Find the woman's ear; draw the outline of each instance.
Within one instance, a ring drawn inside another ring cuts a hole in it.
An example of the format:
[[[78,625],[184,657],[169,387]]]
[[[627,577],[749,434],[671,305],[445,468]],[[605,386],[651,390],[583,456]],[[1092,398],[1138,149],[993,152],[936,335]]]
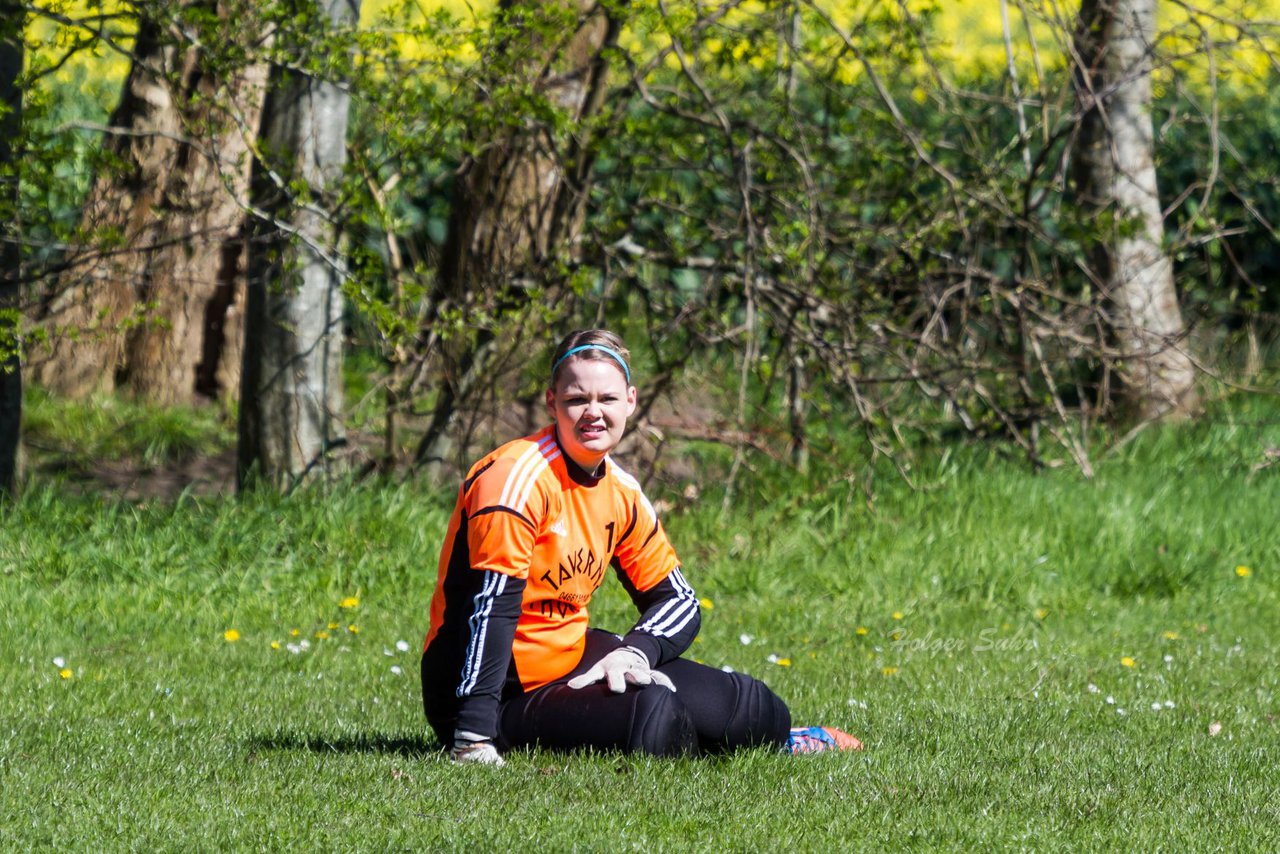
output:
[[[554,421],[555,415],[555,395],[554,388],[546,388],[544,400],[548,413]]]
[[[629,417],[634,414],[635,409],[637,408],[638,396],[637,388],[634,386],[629,386],[627,392],[627,416]]]

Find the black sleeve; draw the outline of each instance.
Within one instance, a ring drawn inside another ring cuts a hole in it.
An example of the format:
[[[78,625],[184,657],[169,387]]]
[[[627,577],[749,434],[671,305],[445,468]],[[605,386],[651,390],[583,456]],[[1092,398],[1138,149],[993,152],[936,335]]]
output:
[[[651,666],[656,667],[676,659],[689,647],[700,628],[700,609],[697,597],[677,566],[662,581],[644,592],[638,591],[615,560],[614,569],[641,615],[636,624],[624,638],[625,643],[642,651],[649,659]]]
[[[493,571],[484,571],[480,589],[471,599],[470,613],[467,620],[467,645],[455,694],[461,699],[456,725],[458,729],[493,738],[497,735],[499,699],[512,657],[512,647],[526,580]]]

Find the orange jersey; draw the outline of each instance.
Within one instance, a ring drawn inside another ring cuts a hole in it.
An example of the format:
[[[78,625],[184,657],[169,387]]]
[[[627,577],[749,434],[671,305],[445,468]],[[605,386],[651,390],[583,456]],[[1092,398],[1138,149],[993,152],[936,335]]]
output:
[[[588,603],[612,564],[620,573],[633,598],[672,577],[678,584],[680,599],[652,616],[646,630],[658,636],[691,623],[696,633],[697,601],[678,571],[678,560],[652,507],[635,479],[607,458],[600,478],[588,476],[563,455],[551,426],[535,434],[504,445],[476,463],[461,486],[442,549],[424,651],[436,644],[456,650],[461,669],[457,694],[464,697],[476,677],[467,673],[485,640],[487,608],[512,579],[524,584],[510,659],[522,690],[532,690],[562,677],[580,663],[588,621]],[[485,573],[483,585],[456,575]]]

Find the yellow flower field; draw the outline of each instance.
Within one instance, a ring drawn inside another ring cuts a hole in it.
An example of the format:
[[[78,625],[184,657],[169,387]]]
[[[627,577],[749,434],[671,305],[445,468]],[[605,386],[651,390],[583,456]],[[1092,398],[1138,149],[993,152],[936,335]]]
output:
[[[1034,87],[1036,68],[1048,69],[1060,64],[1076,4],[1054,4],[1038,0],[1010,0],[1005,7],[1009,31],[1009,49],[1005,44],[1005,16],[1000,3],[953,0],[910,0],[908,8],[918,21],[933,21],[929,52],[942,71],[963,77],[978,73],[1004,73],[1010,51],[1020,74]],[[1205,12],[1193,13],[1180,4],[1160,3],[1159,42],[1165,53],[1181,57],[1173,66],[1157,69],[1157,86],[1166,84],[1176,75],[1203,83],[1211,67],[1219,77],[1254,82],[1275,65],[1280,49],[1280,0],[1231,0],[1204,4]],[[104,15],[116,14],[124,5],[116,0],[93,4],[88,0],[41,0],[35,7],[49,11],[50,17],[34,16],[28,31],[29,58],[51,61],[88,37],[89,29],[59,23],[55,18],[78,21],[100,6]],[[86,94],[117,91],[129,67],[126,53],[97,43],[81,50],[52,74],[56,85],[79,85]],[[900,20],[905,16],[897,3],[886,0],[819,0],[815,8],[852,39],[868,19]],[[493,0],[415,0],[416,19],[444,10],[459,20],[464,27],[493,8]],[[706,49],[715,53],[727,49],[733,60],[759,64],[770,60],[747,41],[726,44],[722,35],[709,35]],[[364,27],[379,27],[403,6],[403,0],[365,0],[360,19]],[[407,59],[432,54],[432,49],[417,42],[411,34],[389,34]],[[736,18],[757,14],[768,5],[758,0],[741,3],[724,20],[730,30]],[[861,67],[853,57],[845,57],[835,66],[836,78],[847,82],[861,75]],[[106,26],[121,36],[120,48],[128,49],[127,26],[114,20]],[[623,44],[643,52],[645,44],[632,34],[623,33]],[[470,51],[462,50],[457,58],[468,60]]]

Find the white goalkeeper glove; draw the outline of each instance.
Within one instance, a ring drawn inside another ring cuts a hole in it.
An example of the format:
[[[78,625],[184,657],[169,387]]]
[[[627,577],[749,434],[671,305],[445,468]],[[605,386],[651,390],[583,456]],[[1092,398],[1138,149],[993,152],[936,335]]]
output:
[[[454,737],[454,744],[450,752],[450,759],[456,763],[474,763],[499,767],[506,763],[498,752],[491,739],[469,731],[455,730]]]
[[[666,675],[651,668],[647,657],[640,650],[626,645],[609,653],[588,670],[567,683],[570,688],[578,689],[603,680],[607,682],[609,689],[616,693],[625,693],[627,684],[642,686],[656,684],[675,692],[676,688]]]

